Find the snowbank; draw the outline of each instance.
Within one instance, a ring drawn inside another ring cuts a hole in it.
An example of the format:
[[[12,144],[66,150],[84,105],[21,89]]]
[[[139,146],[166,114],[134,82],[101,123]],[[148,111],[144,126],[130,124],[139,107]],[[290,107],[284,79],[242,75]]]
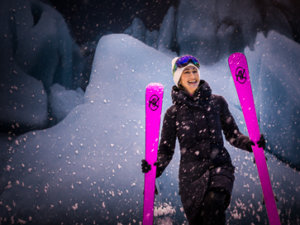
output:
[[[0,213],[2,220],[10,220],[13,214],[15,220],[33,221],[37,224],[58,223],[62,221],[82,222],[92,224],[94,220],[98,223],[114,224],[118,221],[124,223],[136,221],[141,221],[142,211],[142,199],[143,177],[140,171],[140,161],[143,157],[144,135],[144,89],[148,83],[154,80],[166,84],[167,89],[171,89],[171,82],[168,65],[171,59],[138,41],[126,35],[112,35],[101,38],[96,53],[90,82],[85,95],[85,103],[76,107],[62,122],[51,128],[46,130],[30,132],[19,137],[10,149],[11,159],[6,167],[4,178],[5,191],[1,195]]]
[[[84,100],[83,99],[84,93],[80,87],[76,90],[68,90],[64,87],[58,84],[55,84],[50,87],[49,104],[51,108],[51,112],[53,117],[58,121],[60,121],[67,116],[70,111],[78,105],[83,104]]]

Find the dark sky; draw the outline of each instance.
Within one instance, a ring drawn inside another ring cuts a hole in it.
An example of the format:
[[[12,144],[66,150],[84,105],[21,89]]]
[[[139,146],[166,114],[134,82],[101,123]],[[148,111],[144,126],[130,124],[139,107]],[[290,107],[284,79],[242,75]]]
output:
[[[103,0],[44,0],[53,6],[63,15],[71,30],[72,35],[78,44],[82,44],[88,41],[92,41],[100,35],[113,32],[114,33],[123,32],[131,23],[134,18],[138,17],[143,20],[144,23],[149,30],[158,29],[161,22],[162,22],[163,18],[170,6],[178,4],[178,0],[127,0],[125,1]]]

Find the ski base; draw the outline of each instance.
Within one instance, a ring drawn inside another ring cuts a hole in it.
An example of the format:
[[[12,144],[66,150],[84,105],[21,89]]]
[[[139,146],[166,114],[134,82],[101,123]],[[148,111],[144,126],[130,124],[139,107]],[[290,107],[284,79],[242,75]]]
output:
[[[151,170],[145,174],[144,189],[144,197],[143,220],[143,225],[153,225],[153,213],[154,207],[155,189],[156,167],[154,164],[157,160],[157,155],[159,135],[162,104],[164,87],[158,83],[150,83],[146,88],[146,97],[145,102],[146,120],[145,118],[146,125],[145,148],[145,158],[147,162],[151,165]]]
[[[251,85],[247,62],[245,55],[241,53],[234,53],[229,57],[228,62],[233,78],[243,113],[247,128],[250,139],[256,143],[260,138],[260,133],[254,102]],[[263,148],[260,148],[256,145],[252,147],[259,176],[263,193],[265,203],[269,220],[270,225],[280,225],[280,221],[273,192],[271,184],[267,166]]]

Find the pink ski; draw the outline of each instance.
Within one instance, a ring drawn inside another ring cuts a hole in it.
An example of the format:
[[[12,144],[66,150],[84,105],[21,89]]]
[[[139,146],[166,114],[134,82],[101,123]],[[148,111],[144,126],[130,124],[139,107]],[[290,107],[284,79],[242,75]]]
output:
[[[246,57],[241,53],[234,53],[229,57],[228,61],[241,106],[248,131],[250,139],[256,143],[260,138],[260,134],[254,102],[251,85],[247,62]],[[252,147],[259,176],[263,193],[268,216],[270,225],[279,225],[280,221],[273,192],[270,180],[267,166],[263,149],[256,145]]]
[[[143,220],[143,225],[153,225],[153,214],[155,190],[156,166],[152,165],[157,161],[157,154],[159,137],[161,113],[164,87],[158,83],[150,83],[146,88],[146,94],[145,105],[146,117],[145,121],[146,123],[146,127],[145,156],[146,161],[151,165],[151,170],[147,173],[145,173],[144,190],[144,197]]]

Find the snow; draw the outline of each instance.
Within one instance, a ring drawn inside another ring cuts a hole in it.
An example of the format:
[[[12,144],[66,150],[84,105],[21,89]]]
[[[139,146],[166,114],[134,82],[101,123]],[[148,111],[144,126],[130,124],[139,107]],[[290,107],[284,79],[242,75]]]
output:
[[[8,73],[8,69],[2,70],[3,74],[0,81],[0,122],[1,126],[6,126],[29,127],[37,129],[44,127],[47,123],[47,94],[41,82],[30,76],[29,76],[17,67],[15,67],[11,73]]]
[[[76,106],[62,121],[52,128],[29,132],[14,139],[4,136],[0,139],[9,154],[9,159],[4,167],[1,188],[3,192],[0,197],[0,221],[32,221],[36,224],[82,223],[87,224],[121,224],[138,223],[142,222],[143,176],[140,170],[140,163],[144,156],[144,91],[149,82],[161,82],[165,87],[163,113],[171,104],[170,94],[173,83],[170,69],[171,57],[125,34],[114,34],[102,37],[97,46],[89,84],[84,95],[84,103]],[[236,177],[231,204],[227,214],[229,224],[268,224],[265,208],[262,203],[262,192],[252,154],[234,148],[226,144],[236,167]],[[275,194],[278,199],[278,207],[283,224],[299,224],[300,194],[300,174],[271,155],[267,153],[269,170]],[[178,191],[178,175],[179,151],[177,142],[176,153],[166,171],[157,182],[159,194],[156,198],[156,213],[155,222],[160,223],[186,223]],[[201,65],[201,79],[207,80],[215,93],[224,95],[241,130],[246,133],[242,115],[226,59],[224,58],[214,65],[207,66]],[[283,61],[294,47],[296,59],[298,45],[289,42],[280,35],[273,33],[266,39],[262,36],[258,36],[256,42],[262,43],[254,52],[246,48],[250,71],[256,70],[255,60],[262,62],[259,48],[268,47],[273,55],[272,40],[275,36],[283,44],[291,43],[290,48],[277,57]],[[61,87],[54,85],[54,93],[59,94]],[[278,132],[270,131],[266,138],[271,138]],[[258,91],[262,92],[258,84],[253,84]],[[266,94],[268,101],[272,102],[272,96]],[[290,98],[290,104],[295,105],[294,98]],[[296,61],[291,67],[297,69]],[[271,80],[270,87],[276,81]],[[261,76],[264,72],[260,66]],[[297,84],[289,84],[291,88]],[[68,91],[62,90],[63,95]],[[260,75],[252,73],[254,77]],[[287,77],[294,77],[291,73]],[[71,99],[78,95],[72,95]]]
[[[171,59],[131,37],[124,35],[111,35],[101,39],[98,46],[92,71],[90,83],[86,91],[84,104],[79,105],[60,123],[49,129],[31,132],[17,138],[9,150],[11,158],[8,163],[4,177],[5,190],[1,196],[1,212],[2,218],[10,219],[8,208],[17,213],[15,217],[28,221],[27,214],[38,224],[44,224],[48,221],[56,222],[65,221],[71,221],[93,223],[93,220],[102,221],[113,224],[117,221],[124,223],[128,223],[134,219],[140,222],[142,213],[142,197],[143,177],[140,171],[140,161],[143,156],[144,134],[144,89],[149,82],[155,80],[164,83],[170,78],[162,75],[168,74],[169,69],[168,64]],[[15,197],[15,193],[22,193],[22,198]],[[142,54],[146,57],[138,57]]]
[[[83,104],[84,102],[84,98],[83,100],[84,93],[80,87],[76,90],[68,90],[64,87],[56,83],[50,87],[49,104],[51,109],[52,115],[58,121],[60,121],[67,116],[70,111],[78,105]]]
[[[266,38],[262,34],[258,34],[254,47],[256,51],[244,50],[251,66],[252,65],[250,74],[253,74],[253,86],[256,100],[257,110],[259,116],[261,131],[265,133],[268,141],[271,152],[278,156],[284,160],[292,163],[292,165],[299,167],[300,163],[299,145],[300,119],[299,115],[300,111],[300,73],[300,66],[297,61],[300,51],[300,46],[295,42],[282,35],[275,32],[270,32]]]

